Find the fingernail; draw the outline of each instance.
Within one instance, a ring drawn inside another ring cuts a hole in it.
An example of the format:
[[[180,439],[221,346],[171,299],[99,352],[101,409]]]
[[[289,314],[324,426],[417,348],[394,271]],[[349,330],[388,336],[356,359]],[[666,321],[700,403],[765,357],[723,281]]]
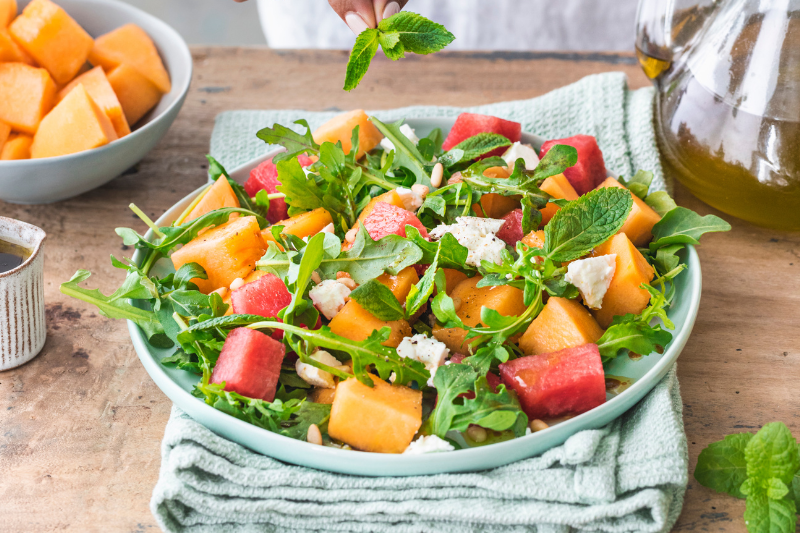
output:
[[[386,5],[383,14],[383,19],[388,18],[396,14],[400,11],[400,7],[398,2],[392,1]]]
[[[360,14],[354,12],[350,12],[345,15],[345,20],[347,24],[353,32],[357,35],[369,27]]]

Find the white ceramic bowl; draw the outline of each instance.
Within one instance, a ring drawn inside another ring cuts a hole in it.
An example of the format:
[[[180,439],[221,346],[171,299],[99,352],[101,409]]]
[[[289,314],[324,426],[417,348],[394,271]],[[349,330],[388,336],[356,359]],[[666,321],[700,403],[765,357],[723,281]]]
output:
[[[73,197],[105,184],[138,162],[155,146],[168,130],[182,106],[189,88],[192,72],[192,58],[187,45],[177,32],[161,20],[118,0],[56,0],[91,36],[96,37],[128,23],[137,24],[152,38],[170,75],[172,86],[171,91],[163,96],[158,105],[138,123],[132,133],[103,147],[69,155],[42,159],[11,161],[0,161],[0,199],[14,203],[31,204],[50,203]],[[23,9],[31,0],[19,0],[19,10]]]

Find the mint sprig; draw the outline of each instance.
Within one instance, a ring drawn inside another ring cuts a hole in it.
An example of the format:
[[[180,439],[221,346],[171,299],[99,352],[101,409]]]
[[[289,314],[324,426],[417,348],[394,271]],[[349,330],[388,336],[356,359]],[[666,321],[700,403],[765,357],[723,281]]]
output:
[[[711,444],[700,453],[694,475],[700,485],[741,498],[746,498],[745,523],[750,533],[793,533],[797,528],[797,503],[800,496],[797,489],[800,485],[800,446],[784,423],[778,422],[765,424],[755,435],[748,433],[729,435],[721,441]]]
[[[393,61],[403,58],[406,52],[425,55],[440,51],[456,38],[443,26],[415,13],[403,11],[381,21],[377,28],[368,28],[361,32],[357,37],[348,62],[343,90],[350,91],[358,85],[366,73],[379,46],[383,49],[386,56]]]

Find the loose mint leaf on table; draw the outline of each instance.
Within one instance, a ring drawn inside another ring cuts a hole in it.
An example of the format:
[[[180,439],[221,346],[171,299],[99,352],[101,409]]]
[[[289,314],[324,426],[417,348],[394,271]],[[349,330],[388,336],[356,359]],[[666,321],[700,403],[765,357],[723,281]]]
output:
[[[653,228],[653,241],[649,244],[651,251],[655,251],[665,246],[675,244],[699,244],[699,239],[703,234],[711,232],[721,232],[730,231],[731,225],[715,215],[702,216],[686,208],[676,207],[667,213],[663,217]]]
[[[347,67],[344,90],[350,91],[356,87],[366,73],[379,45],[389,59],[394,60],[403,58],[406,51],[424,55],[436,52],[447,46],[455,37],[442,26],[414,13],[403,11],[381,21],[377,29],[371,28],[366,29],[357,36]]]
[[[372,279],[353,290],[350,294],[350,298],[354,300],[378,319],[386,321],[391,321],[403,319],[405,314],[402,306],[389,288],[375,279]]]
[[[774,422],[764,425],[747,444],[745,451],[745,458],[747,462],[747,472],[748,478],[759,480],[762,484],[775,477],[788,486],[792,484],[792,479],[800,468],[800,456],[797,449],[797,442],[785,424],[778,422]]]
[[[604,188],[591,191],[577,200],[570,202],[566,207],[559,209],[545,228],[545,252],[552,261],[564,262],[579,258],[607,240],[621,228],[627,218],[633,203],[632,194],[627,189],[613,188]]]

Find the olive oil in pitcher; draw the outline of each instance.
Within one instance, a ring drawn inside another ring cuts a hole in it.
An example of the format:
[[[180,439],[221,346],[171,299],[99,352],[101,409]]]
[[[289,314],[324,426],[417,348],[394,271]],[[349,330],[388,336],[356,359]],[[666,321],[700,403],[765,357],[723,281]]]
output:
[[[24,247],[2,239],[0,239],[0,274],[7,272],[16,268],[25,262],[30,255],[31,251]]]

